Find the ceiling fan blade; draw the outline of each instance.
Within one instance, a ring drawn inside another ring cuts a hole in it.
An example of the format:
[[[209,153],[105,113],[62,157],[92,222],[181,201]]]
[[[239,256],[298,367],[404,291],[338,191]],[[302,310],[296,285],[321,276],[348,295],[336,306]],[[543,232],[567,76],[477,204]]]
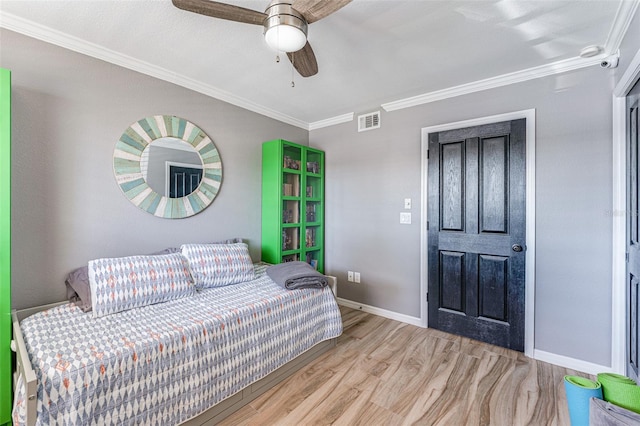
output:
[[[228,4],[214,1],[204,0],[172,0],[173,5],[178,8],[188,11],[216,18],[257,25],[262,25],[267,16],[265,13]]]
[[[350,3],[353,0],[333,0],[329,1],[325,0],[293,0],[293,8],[303,15],[309,24],[317,21],[335,12]]]
[[[315,55],[308,41],[301,50],[294,52],[287,53],[287,55],[294,67],[302,77],[309,77],[318,73],[318,66]]]

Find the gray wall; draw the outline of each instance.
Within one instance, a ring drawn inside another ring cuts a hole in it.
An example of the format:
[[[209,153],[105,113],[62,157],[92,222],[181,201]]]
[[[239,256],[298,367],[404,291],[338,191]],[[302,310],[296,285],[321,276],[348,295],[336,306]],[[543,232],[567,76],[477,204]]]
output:
[[[612,186],[611,93],[614,70],[590,68],[387,113],[382,112],[381,129],[358,133],[356,121],[310,132],[310,145],[326,150],[327,177],[326,194],[326,271],[339,277],[338,297],[416,317],[420,316],[420,269],[421,128],[446,123],[532,108],[536,108],[536,254],[535,349],[610,366],[611,338],[611,220]],[[399,225],[404,198],[413,198],[412,225]],[[360,271],[362,284],[347,283],[347,270]],[[374,106],[368,111],[359,111],[356,115],[379,109]]]
[[[232,237],[248,238],[253,260],[260,259],[261,142],[281,138],[304,144],[308,144],[308,132],[174,85],[110,64],[5,30],[0,30],[0,66],[12,70],[13,88],[12,115],[12,307],[18,309],[63,300],[65,296],[64,278],[68,272],[94,258],[148,253],[187,242],[209,242]],[[187,219],[171,220],[157,218],[137,208],[124,197],[115,181],[111,164],[115,143],[126,128],[138,119],[157,114],[176,115],[191,121],[207,133],[217,146],[223,160],[223,183],[217,198],[204,212]]]

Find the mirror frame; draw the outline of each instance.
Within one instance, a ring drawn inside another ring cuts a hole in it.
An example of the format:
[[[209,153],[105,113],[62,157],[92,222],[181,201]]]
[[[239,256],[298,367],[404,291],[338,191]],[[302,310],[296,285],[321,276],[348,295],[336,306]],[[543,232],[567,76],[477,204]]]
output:
[[[189,121],[175,116],[165,115],[157,115],[141,119],[127,128],[116,144],[113,159],[113,168],[117,183],[125,196],[137,207],[158,217],[173,219],[189,217],[201,212],[212,203],[219,191],[222,181],[222,162],[218,151],[213,142],[204,131]],[[179,198],[169,198],[154,191],[145,180],[142,173],[140,162],[142,154],[146,147],[155,140],[167,137],[177,138],[191,145],[199,155],[203,164],[203,177],[197,189],[187,196]]]

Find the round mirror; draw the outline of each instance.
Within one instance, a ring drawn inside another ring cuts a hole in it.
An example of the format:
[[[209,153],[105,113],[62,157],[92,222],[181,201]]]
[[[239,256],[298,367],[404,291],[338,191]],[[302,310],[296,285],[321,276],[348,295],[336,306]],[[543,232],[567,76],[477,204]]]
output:
[[[210,204],[218,193],[222,180],[222,164],[218,151],[209,137],[200,129],[189,121],[173,116],[162,115],[144,118],[127,128],[116,145],[114,153],[114,172],[118,183],[125,196],[134,204],[140,208],[159,217],[168,218],[182,218],[191,216],[200,212]]]

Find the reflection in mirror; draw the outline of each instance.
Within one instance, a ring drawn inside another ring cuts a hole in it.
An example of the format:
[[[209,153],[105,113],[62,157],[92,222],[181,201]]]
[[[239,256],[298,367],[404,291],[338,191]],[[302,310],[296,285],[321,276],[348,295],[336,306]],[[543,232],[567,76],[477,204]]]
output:
[[[220,155],[212,140],[196,125],[180,117],[165,115],[157,115],[141,119],[127,128],[116,143],[113,159],[114,172],[118,185],[126,197],[137,207],[157,217],[176,219],[190,217],[202,211],[210,205],[216,197],[222,184],[222,163]]]
[[[163,137],[153,141],[146,147],[141,156],[140,165],[143,176],[148,185],[156,192],[170,198],[179,198],[189,195],[197,189],[202,178],[203,170],[203,164],[200,156],[191,145],[177,138],[171,137]]]

